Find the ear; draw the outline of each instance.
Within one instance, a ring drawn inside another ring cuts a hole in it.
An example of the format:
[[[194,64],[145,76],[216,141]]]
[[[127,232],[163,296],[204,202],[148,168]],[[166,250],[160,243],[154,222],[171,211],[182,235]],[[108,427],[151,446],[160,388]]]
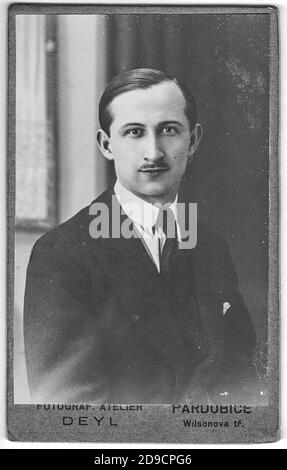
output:
[[[109,160],[113,160],[113,156],[111,148],[110,138],[103,129],[99,129],[97,133],[97,140],[100,150],[104,157],[108,159]]]
[[[196,124],[192,132],[191,133],[190,146],[189,151],[189,155],[192,156],[195,152],[197,149],[203,134],[203,128],[201,124],[197,123]]]

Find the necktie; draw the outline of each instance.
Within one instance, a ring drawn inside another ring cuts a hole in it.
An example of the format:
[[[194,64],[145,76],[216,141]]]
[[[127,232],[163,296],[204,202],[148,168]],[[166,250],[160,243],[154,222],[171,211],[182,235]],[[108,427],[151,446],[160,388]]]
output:
[[[163,208],[165,209],[160,209],[156,223],[156,227],[161,227],[166,237],[166,238],[162,251],[159,244],[159,248],[160,274],[164,277],[169,276],[172,266],[172,258],[175,251],[177,247],[177,234],[176,223],[174,215],[172,210],[168,208]]]

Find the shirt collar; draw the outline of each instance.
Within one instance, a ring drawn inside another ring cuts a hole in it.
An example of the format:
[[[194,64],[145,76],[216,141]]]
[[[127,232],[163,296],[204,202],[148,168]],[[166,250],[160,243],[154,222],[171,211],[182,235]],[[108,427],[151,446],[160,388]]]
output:
[[[129,218],[134,222],[139,225],[151,229],[155,225],[158,215],[159,211],[159,207],[145,201],[141,198],[137,196],[130,191],[126,188],[117,180],[114,187],[114,191],[117,198],[124,211]],[[177,220],[177,207],[178,194],[175,199],[169,207],[172,211],[174,215],[176,222]]]

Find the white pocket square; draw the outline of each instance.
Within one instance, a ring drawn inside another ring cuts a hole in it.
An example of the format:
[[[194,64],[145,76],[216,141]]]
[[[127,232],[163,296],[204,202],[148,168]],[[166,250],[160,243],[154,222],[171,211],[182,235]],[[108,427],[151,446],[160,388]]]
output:
[[[223,305],[223,315],[225,315],[228,310],[231,306],[232,305],[228,302],[224,302]]]

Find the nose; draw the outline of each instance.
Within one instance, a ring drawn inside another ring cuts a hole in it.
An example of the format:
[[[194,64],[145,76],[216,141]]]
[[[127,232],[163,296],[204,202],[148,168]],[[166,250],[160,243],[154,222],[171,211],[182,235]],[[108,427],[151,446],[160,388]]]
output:
[[[144,150],[143,154],[144,160],[151,162],[154,162],[164,157],[164,152],[160,145],[159,139],[158,139],[156,134],[152,133],[151,133],[146,136]]]

